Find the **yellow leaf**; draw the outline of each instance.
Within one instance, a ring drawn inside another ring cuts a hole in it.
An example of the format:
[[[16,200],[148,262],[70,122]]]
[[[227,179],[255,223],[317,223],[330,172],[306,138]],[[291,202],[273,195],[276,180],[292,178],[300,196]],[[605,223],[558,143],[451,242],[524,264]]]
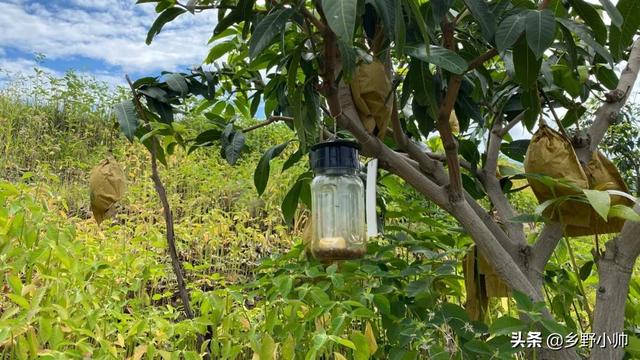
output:
[[[35,285],[34,284],[30,284],[25,286],[22,288],[21,294],[23,297],[27,295],[28,295],[31,297],[34,295],[37,289]]]
[[[245,318],[240,318],[240,320],[239,320],[244,330],[249,330],[251,329],[251,325],[249,321]]]
[[[364,334],[368,342],[371,355],[375,353],[376,352],[378,348],[376,340],[371,324],[367,321]]]
[[[337,360],[347,360],[346,357],[339,353],[335,352],[334,353],[334,359]]]
[[[118,334],[117,337],[115,344],[123,348],[125,347],[124,337],[120,334]]]
[[[134,353],[131,359],[134,360],[140,360],[145,353],[146,353],[148,347],[145,343],[145,345],[139,345],[139,346],[135,348]]]

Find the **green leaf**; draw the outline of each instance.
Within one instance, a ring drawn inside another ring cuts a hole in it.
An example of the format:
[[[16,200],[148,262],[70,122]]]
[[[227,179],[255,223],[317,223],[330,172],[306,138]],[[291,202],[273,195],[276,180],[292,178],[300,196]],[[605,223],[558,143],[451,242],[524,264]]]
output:
[[[147,102],[149,109],[159,115],[162,122],[167,124],[171,124],[174,118],[173,115],[173,109],[171,105],[167,103],[151,98],[147,98]]]
[[[266,188],[268,182],[270,170],[270,161],[275,157],[279,156],[282,151],[286,148],[289,142],[285,142],[285,143],[274,146],[267,150],[263,155],[259,161],[254,174],[254,183],[257,190],[259,197],[263,193]]]
[[[401,0],[394,0],[395,8],[394,6],[395,16],[395,44],[396,50],[400,55],[404,54],[404,48],[406,40],[406,26],[404,17],[403,6]]]
[[[406,45],[405,50],[406,54],[420,60],[437,66],[456,74],[462,74],[467,70],[468,66],[467,62],[460,56],[451,50],[437,46],[431,46],[428,53],[425,44],[414,44],[412,45]]]
[[[512,159],[520,162],[524,162],[524,160],[530,141],[531,140],[525,139],[523,140],[516,140],[509,143],[503,143],[500,148],[501,152],[507,156]]]
[[[640,214],[636,213],[633,209],[627,206],[618,204],[611,206],[608,215],[609,218],[613,217],[632,221],[636,222],[640,222]]]
[[[275,358],[276,345],[274,339],[267,333],[262,335],[262,338],[260,342],[258,355],[260,360],[274,360]]]
[[[353,34],[356,20],[357,0],[322,0],[322,7],[329,26],[339,39],[349,44],[353,42]]]
[[[529,327],[522,320],[508,316],[502,316],[494,321],[489,328],[489,332],[493,335],[509,335],[513,332],[524,331]]]
[[[563,335],[567,334],[567,330],[566,327],[559,323],[554,320],[542,319],[541,318],[541,322],[543,326],[548,332]]]
[[[503,20],[497,30],[495,36],[496,45],[499,51],[502,51],[511,47],[517,40],[525,30],[525,18],[519,14],[514,15],[510,16]]]
[[[616,6],[609,0],[600,0],[601,3],[608,14],[611,20],[611,23],[618,28],[621,28],[624,20],[622,15]]]
[[[165,77],[168,87],[172,90],[181,94],[181,96],[185,96],[189,92],[189,88],[187,83],[185,79],[181,74],[175,73],[167,74],[166,73]]]
[[[616,56],[616,58],[620,58],[625,49],[630,46],[637,31],[640,26],[640,16],[637,15],[640,11],[640,1],[634,0],[619,0],[617,4],[617,8],[622,15],[624,19],[621,29],[614,27],[610,27],[610,46],[611,50]]]
[[[395,27],[395,4],[397,0],[372,0],[372,4],[374,5],[377,14],[382,20],[383,25],[389,39],[393,39],[395,35],[394,31]]]
[[[132,100],[125,100],[114,106],[114,110],[116,114],[119,124],[121,132],[122,131],[129,141],[133,141],[139,122],[135,106]]]
[[[158,87],[152,86],[145,86],[145,87],[137,91],[140,93],[146,95],[146,96],[157,100],[163,102],[167,102],[168,100],[167,95],[168,95],[166,91]]]
[[[627,352],[634,357],[640,357],[640,338],[636,336],[629,336],[629,339],[628,344],[625,348],[626,353]]]
[[[385,296],[381,294],[375,294],[373,298],[373,301],[376,306],[377,307],[379,312],[385,315],[387,315],[391,314],[391,308],[390,303],[386,296]]]
[[[591,260],[587,262],[580,268],[579,272],[579,276],[581,280],[585,281],[590,276],[594,263],[595,262]]]
[[[227,41],[225,42],[221,42],[212,47],[209,53],[204,61],[205,64],[210,64],[229,52],[235,49],[236,45],[231,41]]]
[[[287,76],[287,89],[288,99],[291,104],[295,101],[294,97],[297,81],[297,76],[300,60],[301,55],[303,48],[302,44],[296,48],[292,54]]]
[[[417,0],[404,0],[410,9],[414,19],[417,25],[423,40],[425,44],[430,43],[429,36],[426,25],[425,20],[420,10],[420,6]]]
[[[593,49],[596,53],[604,58],[607,62],[613,66],[614,61],[610,53],[607,49],[594,39],[590,31],[584,25],[578,24],[571,20],[558,18],[558,21],[565,27],[569,30],[577,35],[583,41]]]
[[[176,7],[171,7],[162,12],[154,22],[149,30],[145,41],[147,45],[150,45],[154,37],[160,33],[164,25],[168,22],[172,21],[178,16],[186,12],[184,9]]]
[[[579,80],[574,73],[573,69],[569,68],[569,66],[562,64],[555,64],[551,66],[554,82],[557,85],[561,88],[565,90],[574,98],[579,97],[581,93],[582,89],[582,85]]]
[[[23,285],[19,276],[15,275],[7,275],[7,281],[13,293],[20,295],[22,291]]]
[[[468,8],[476,21],[479,25],[484,38],[489,42],[492,42],[496,29],[496,19],[489,9],[489,7],[485,0],[463,0]]]
[[[513,58],[516,80],[527,87],[530,85],[535,83],[537,79],[541,64],[541,59],[536,58],[535,54],[531,50],[524,39],[521,39],[517,41],[513,51]]]
[[[225,158],[230,165],[235,165],[240,156],[241,151],[244,146],[245,138],[244,134],[240,131],[233,132],[233,136],[229,144],[225,148],[224,155],[225,153]]]
[[[249,41],[249,55],[251,59],[255,59],[271,42],[276,35],[282,33],[287,22],[293,14],[295,10],[288,8],[273,11],[263,18],[257,25]]]
[[[402,90],[410,92],[413,88],[414,97],[412,103],[413,114],[417,121],[420,131],[426,136],[435,129],[435,119],[437,119],[437,113],[438,109],[435,92],[436,86],[434,82],[434,78],[429,69],[429,64],[417,59],[412,59],[410,63],[408,72],[405,81],[407,85],[405,89],[404,85]]]
[[[531,10],[526,13],[525,22],[526,39],[529,47],[538,59],[541,58],[545,50],[552,44],[555,37],[556,24],[554,15],[551,11],[546,9],[544,10]]]
[[[366,337],[361,333],[361,332],[357,331],[351,334],[351,339],[357,349],[353,351],[354,359],[357,360],[367,360],[370,358],[370,354],[369,343]]]
[[[453,0],[430,0],[429,4],[432,10],[432,18],[434,23],[439,23],[442,21],[442,17],[448,14],[453,4]]]
[[[476,340],[472,340],[470,341],[465,343],[463,347],[467,350],[473,353],[482,355],[491,356],[493,355],[494,351],[485,341]]]
[[[572,0],[573,7],[576,12],[584,22],[586,24],[589,26],[595,35],[595,39],[602,45],[606,44],[607,28],[603,21],[601,16],[595,8],[595,7],[588,3],[582,0]]]
[[[138,79],[133,83],[133,87],[136,89],[137,89],[144,85],[148,85],[155,84],[157,79],[154,77],[144,77],[139,79]]]
[[[597,213],[606,221],[608,218],[608,214],[610,209],[611,203],[610,195],[604,191],[595,190],[583,189],[583,193],[584,193],[588,201]]]
[[[521,103],[525,110],[525,114],[523,122],[528,131],[532,131],[538,119],[538,117],[541,111],[541,101],[538,88],[537,82],[535,82],[528,87],[522,90],[521,97]]]
[[[280,355],[281,355],[283,359],[294,359],[295,357],[295,347],[296,343],[295,340],[291,334],[290,332],[289,334],[282,346],[282,350],[280,351]]]
[[[303,185],[302,181],[298,180],[293,186],[285,196],[282,203],[281,208],[285,222],[292,227],[294,221],[295,213],[297,209],[301,191]]]
[[[478,164],[480,160],[480,155],[478,151],[478,145],[472,141],[467,139],[459,139],[459,152],[463,157],[464,159],[468,161],[474,166]]]
[[[28,301],[28,300],[21,296],[16,294],[11,293],[5,295],[13,302],[23,308],[29,311],[31,307]]]
[[[516,290],[512,290],[512,295],[519,309],[527,311],[531,310],[533,307],[533,303],[531,299],[526,295]]]
[[[329,335],[328,338],[332,341],[336,343],[344,346],[351,349],[356,350],[356,348],[355,344],[351,341],[340,337],[335,335]]]
[[[314,302],[318,305],[322,307],[326,307],[330,306],[332,302],[331,300],[325,291],[317,287],[313,287],[310,291],[309,293]]]
[[[610,90],[615,90],[619,82],[619,78],[613,70],[605,66],[601,65],[597,67],[596,73],[596,77],[599,82],[603,85]]]
[[[300,144],[300,148],[305,149],[307,148],[306,133],[303,120],[303,102],[302,104],[303,90],[299,86],[295,89],[289,89],[289,91],[294,91],[292,99],[294,99],[290,105],[292,106],[294,128],[297,134]]]
[[[352,78],[352,76],[355,70],[356,66],[357,55],[355,50],[351,43],[347,43],[341,40],[338,40],[337,43],[339,49],[343,67],[342,69],[344,77],[348,83]]]
[[[288,169],[300,160],[304,154],[304,152],[299,149],[297,151],[290,155],[288,159],[285,162],[282,167],[282,172],[283,172]]]
[[[483,190],[479,182],[475,177],[473,178],[468,175],[466,173],[461,174],[463,186],[466,191],[476,200],[482,199],[486,195]]]

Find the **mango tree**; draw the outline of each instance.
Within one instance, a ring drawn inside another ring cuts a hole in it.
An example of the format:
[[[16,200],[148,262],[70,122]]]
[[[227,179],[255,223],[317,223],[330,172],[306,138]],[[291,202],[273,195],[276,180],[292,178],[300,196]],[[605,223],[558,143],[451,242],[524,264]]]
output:
[[[137,3],[154,3],[159,14],[149,31],[146,42],[151,43],[167,23],[178,17],[212,11],[218,15],[204,66],[187,73],[166,73],[156,78],[144,78],[131,83],[135,99],[118,105],[121,129],[129,139],[139,138],[160,162],[178,146],[191,150],[216,144],[230,164],[239,159],[247,132],[277,122],[285,122],[296,134],[296,141],[272,146],[257,166],[255,180],[258,192],[264,191],[269,175],[269,161],[290,145],[298,148],[288,162],[299,161],[312,145],[330,136],[350,137],[361,144],[363,156],[378,159],[381,168],[399,177],[458,221],[509,287],[536,303],[544,303],[543,282],[545,267],[564,233],[564,225],[549,220],[531,242],[509,197],[511,178],[522,174],[500,173],[498,159],[504,156],[521,163],[529,141],[512,139],[509,132],[518,126],[533,131],[542,119],[573,135],[575,150],[582,164],[587,164],[633,89],[640,65],[640,40],[635,40],[640,22],[640,1],[630,0],[592,2],[583,0],[348,0],[190,0],[184,3],[174,0],[141,0]],[[611,334],[623,331],[628,285],[640,248],[636,235],[640,229],[635,212],[621,212],[628,220],[620,234],[605,244],[607,250],[595,259],[600,276],[591,332]],[[384,104],[383,134],[367,125],[366,115],[354,100],[352,85],[360,69],[370,63],[379,63],[388,82]],[[174,128],[177,112],[204,113],[213,126],[193,139],[184,139]],[[283,203],[284,216],[291,220],[303,188],[308,186],[308,177],[301,177]],[[591,126],[581,128],[586,102],[595,95],[601,100]],[[623,349],[610,346],[591,350],[592,359],[622,359]],[[537,359],[577,359],[573,349],[553,352],[539,349]],[[254,117],[264,111],[266,121],[242,130],[235,120]],[[601,196],[589,196],[584,199],[607,216],[609,202]],[[442,153],[424,146],[427,139],[441,139]],[[452,129],[451,112],[456,113],[460,129]],[[551,312],[544,308],[543,317],[552,319]]]

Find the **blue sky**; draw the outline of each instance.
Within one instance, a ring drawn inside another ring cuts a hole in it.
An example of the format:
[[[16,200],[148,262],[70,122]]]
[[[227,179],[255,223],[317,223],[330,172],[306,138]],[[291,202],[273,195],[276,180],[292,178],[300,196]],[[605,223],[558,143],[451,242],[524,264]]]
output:
[[[90,74],[111,84],[124,84],[124,74],[128,73],[134,78],[146,75],[157,75],[161,70],[180,71],[201,64],[208,50],[207,43],[217,20],[214,12],[192,15],[187,13],[167,25],[149,47],[144,42],[146,34],[156,15],[153,4],[136,5],[134,0],[54,0],[44,1],[22,0],[0,0],[0,71],[12,73],[30,73],[36,64],[34,54],[41,53],[47,57],[40,66],[55,74],[61,74],[71,69],[84,74]]]

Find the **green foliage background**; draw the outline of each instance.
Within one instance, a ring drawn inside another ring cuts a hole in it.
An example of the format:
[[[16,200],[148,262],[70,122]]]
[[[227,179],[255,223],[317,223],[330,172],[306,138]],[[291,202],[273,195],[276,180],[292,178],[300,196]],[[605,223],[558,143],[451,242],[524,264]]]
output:
[[[248,139],[246,152],[233,169],[213,148],[202,148],[188,156],[178,147],[161,170],[175,215],[179,251],[198,316],[193,320],[184,319],[166,250],[160,207],[150,178],[147,154],[140,144],[130,145],[119,133],[110,106],[123,98],[122,91],[111,92],[103,84],[69,73],[61,80],[39,72],[36,78],[13,81],[0,96],[0,358],[200,359],[195,336],[210,333],[213,359],[373,358],[390,359],[510,359],[517,355],[508,340],[511,332],[542,326],[544,331],[579,332],[589,329],[587,308],[593,308],[596,277],[590,262],[591,239],[571,240],[577,267],[573,268],[566,242],[559,246],[546,272],[547,301],[562,323],[543,321],[536,306],[517,296],[506,301],[492,300],[486,322],[470,321],[463,309],[465,294],[461,263],[472,240],[453,221],[393,176],[382,176],[379,187],[387,219],[385,237],[371,241],[366,259],[327,266],[307,258],[300,237],[306,211],[299,211],[293,228],[288,227],[281,214],[281,202],[298,175],[307,171],[303,161],[286,173],[279,172],[289,149],[271,163],[272,178],[261,198],[252,186],[255,164],[270,144],[285,142],[293,133],[284,125],[265,126]],[[87,172],[111,151],[122,165],[129,180],[129,190],[114,219],[99,228],[89,216]],[[633,278],[627,312],[627,331],[640,334],[640,282]],[[208,126],[208,119],[197,116],[174,121],[174,128],[187,139]],[[524,212],[536,205],[529,192],[518,192],[512,200]],[[639,355],[638,339],[632,336],[628,357]],[[528,325],[518,319],[519,313],[526,313],[535,321]],[[531,225],[531,237],[539,230]]]

